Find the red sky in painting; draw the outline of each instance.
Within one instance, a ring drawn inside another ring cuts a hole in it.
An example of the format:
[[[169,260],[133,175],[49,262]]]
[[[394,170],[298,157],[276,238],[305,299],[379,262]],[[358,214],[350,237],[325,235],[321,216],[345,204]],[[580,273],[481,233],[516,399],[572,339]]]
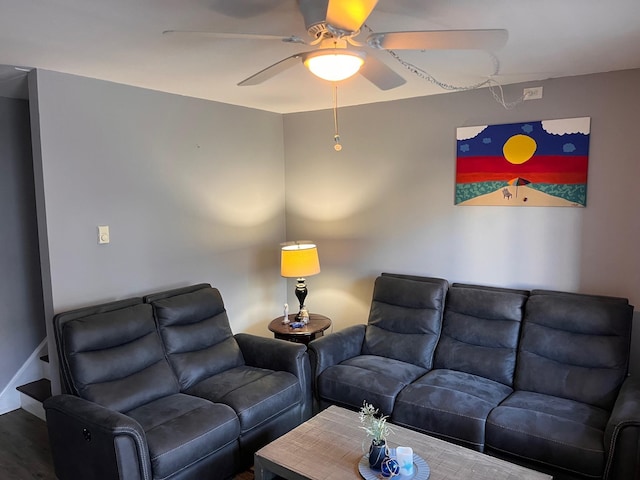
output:
[[[521,177],[533,183],[578,184],[587,183],[587,174],[588,156],[568,156],[542,155],[533,157],[523,164],[515,165],[509,162],[503,157],[468,157],[458,158],[456,177],[456,183],[467,183],[489,181],[508,181],[516,177]]]

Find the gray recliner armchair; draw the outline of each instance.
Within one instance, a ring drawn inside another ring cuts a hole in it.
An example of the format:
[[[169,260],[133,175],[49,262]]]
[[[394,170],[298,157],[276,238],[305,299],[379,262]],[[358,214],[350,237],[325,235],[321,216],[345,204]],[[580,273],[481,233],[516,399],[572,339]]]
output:
[[[217,403],[228,405],[233,409],[240,422],[239,440],[242,466],[251,465],[256,450],[303,422],[311,416],[310,366],[304,347],[273,339],[246,334],[232,334],[220,292],[206,284],[192,286],[146,296],[144,300],[152,305],[161,338],[169,361],[178,379],[182,392]]]
[[[309,343],[309,352],[314,370],[314,388],[316,408],[323,409],[333,404],[356,410],[366,401],[376,406],[384,415],[392,415],[397,395],[406,387],[432,369],[435,349],[441,333],[442,319],[448,282],[442,279],[385,273],[376,279],[368,325],[355,325]]]

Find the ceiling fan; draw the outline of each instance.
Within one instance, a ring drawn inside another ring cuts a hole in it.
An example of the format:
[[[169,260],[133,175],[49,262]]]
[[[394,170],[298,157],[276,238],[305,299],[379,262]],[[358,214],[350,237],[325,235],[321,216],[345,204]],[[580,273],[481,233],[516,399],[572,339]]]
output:
[[[337,82],[359,73],[383,91],[403,85],[407,81],[366,49],[393,50],[472,49],[492,51],[501,47],[507,42],[508,34],[504,29],[423,31],[370,33],[363,42],[356,40],[365,22],[377,4],[379,0],[298,0],[298,4],[308,33],[313,39],[309,42],[297,36],[285,36],[204,32],[192,32],[169,30],[162,33],[204,34],[219,38],[236,38],[262,40],[276,40],[288,43],[303,44],[318,47],[313,50],[292,55],[271,65],[241,81],[238,86],[258,85],[301,62],[314,74],[326,80]]]

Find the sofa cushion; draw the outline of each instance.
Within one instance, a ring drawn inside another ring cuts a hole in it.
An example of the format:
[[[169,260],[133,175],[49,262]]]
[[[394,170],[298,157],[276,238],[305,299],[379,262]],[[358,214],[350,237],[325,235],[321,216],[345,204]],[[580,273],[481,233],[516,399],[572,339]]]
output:
[[[533,291],[527,302],[518,354],[515,384],[515,390],[530,391],[577,401],[610,410],[627,373],[629,354],[633,308],[625,301],[585,295]]]
[[[164,293],[149,296],[145,299],[151,302],[168,357],[183,390],[186,390],[207,378],[229,369],[244,365],[244,360],[239,347],[233,336],[222,298],[218,290],[207,285],[196,285],[193,291],[183,289],[174,291],[175,295],[168,296]]]
[[[448,289],[443,321],[442,334],[435,352],[434,368],[455,370],[484,377],[512,387],[516,361],[516,354],[524,308],[528,295],[528,291],[470,285],[454,284]]]
[[[391,420],[395,423],[449,440],[483,452],[485,440],[485,425],[487,417],[491,411],[513,391],[510,387],[486,378],[458,371],[440,369],[430,371],[402,390],[397,397]]]
[[[600,478],[604,472],[605,458],[603,439],[604,431],[609,414],[606,410],[572,400],[532,392],[516,391],[489,414],[486,430],[486,448],[543,464],[556,466],[571,472],[593,477]]]
[[[375,282],[372,303],[362,353],[368,355],[387,357],[428,369],[432,367],[435,347],[440,335],[445,296],[448,284],[446,280],[434,278],[387,274],[382,274]]]
[[[397,395],[405,386],[426,373],[426,369],[412,364],[389,358],[370,355],[362,355],[347,360],[337,365],[329,367],[319,377],[317,386],[320,397],[333,403],[353,408],[360,408],[364,401],[373,405],[384,414],[390,415]]]
[[[81,317],[72,312],[57,316],[62,344],[63,362],[75,394],[121,413],[165,396],[179,392],[179,386],[165,356],[155,325],[151,308],[144,304],[133,304],[103,312],[100,305],[92,309],[84,309]]]
[[[299,381],[293,374],[282,371],[273,371],[247,366],[240,366],[207,378],[201,382],[189,388],[186,393],[228,405],[235,411],[240,421],[241,430],[243,434],[301,403],[303,397]]]
[[[233,410],[225,405],[212,403],[203,399],[183,394],[176,394],[153,401],[125,413],[139,422],[145,432],[154,478],[163,479],[211,455],[228,445],[237,441],[240,432],[239,421]]]

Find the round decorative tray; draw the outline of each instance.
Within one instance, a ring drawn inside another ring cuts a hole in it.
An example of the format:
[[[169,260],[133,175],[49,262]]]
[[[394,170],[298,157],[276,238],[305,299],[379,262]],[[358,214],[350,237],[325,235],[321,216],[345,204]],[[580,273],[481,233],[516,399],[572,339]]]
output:
[[[392,479],[405,480],[428,480],[430,473],[430,468],[424,459],[414,453],[413,457],[414,471],[413,476],[401,476],[391,477]],[[360,475],[366,480],[379,480],[388,478],[390,477],[383,477],[380,471],[372,470],[369,465],[368,456],[364,455],[359,461],[358,468]],[[389,449],[390,458],[395,458],[395,449]]]

